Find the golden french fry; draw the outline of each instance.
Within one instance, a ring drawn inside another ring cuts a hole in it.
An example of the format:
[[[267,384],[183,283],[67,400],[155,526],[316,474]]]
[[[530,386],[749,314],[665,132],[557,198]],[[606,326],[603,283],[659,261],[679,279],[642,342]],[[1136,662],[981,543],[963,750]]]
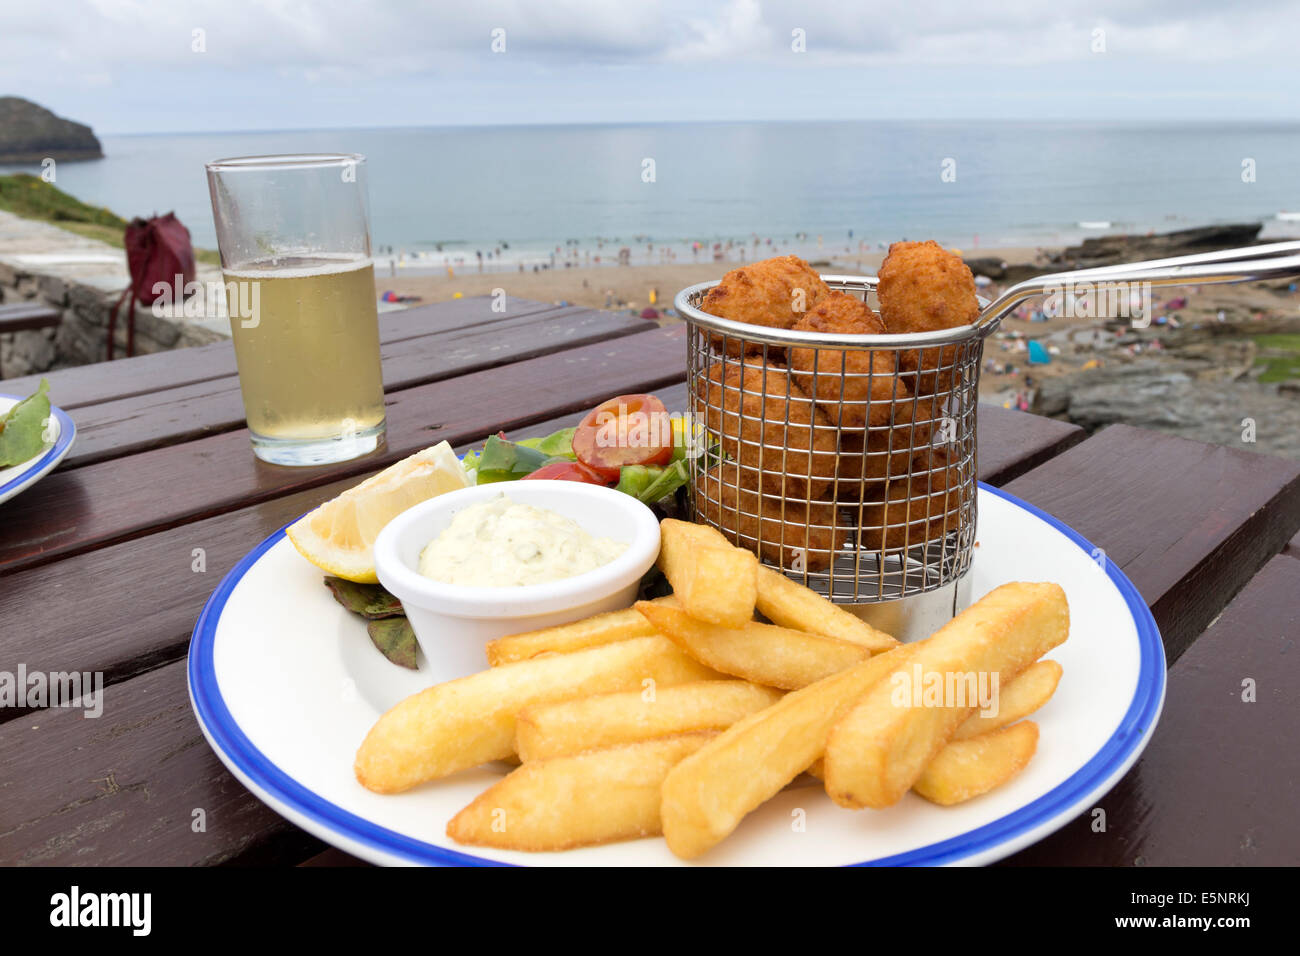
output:
[[[714,737],[714,732],[702,731],[525,763],[476,798],[447,824],[446,835],[461,843],[524,851],[556,851],[660,834],[661,786],[673,766]]]
[[[958,726],[952,737],[952,741],[966,740],[1015,723],[1042,707],[1052,696],[1063,673],[1061,665],[1053,660],[1040,660],[1027,668],[999,691],[997,713],[986,716],[977,710]]]
[[[870,650],[861,645],[772,625],[750,622],[739,628],[728,628],[700,621],[681,609],[639,602],[635,607],[664,635],[701,663],[718,671],[768,686],[791,690],[808,685],[847,668],[870,656]]]
[[[898,641],[813,591],[765,565],[759,564],[757,568],[756,608],[776,625],[863,645],[875,652],[886,650],[898,645]],[[735,547],[722,533],[712,526],[695,523],[678,522],[686,527],[680,531],[694,538],[699,546]]]
[[[654,628],[633,607],[601,614],[571,623],[507,636],[491,641],[486,645],[489,665],[493,667],[514,661],[530,659],[544,653],[567,653],[582,649],[656,634]],[[671,595],[655,599],[655,603],[675,604],[675,598]]]
[[[1030,721],[1022,721],[969,738],[948,743],[926,767],[911,788],[921,796],[934,803],[946,806],[963,802],[987,792],[1016,776],[1028,763],[1035,752],[1039,734],[1037,725]]]
[[[870,689],[829,733],[825,756],[826,791],[836,803],[850,808],[890,806],[902,798],[979,702],[966,692],[967,678],[998,673],[1000,681],[1009,681],[1052,648],[1065,641],[1069,631],[1069,614],[1064,591],[1057,584],[1021,582],[1003,585],[988,594],[923,642],[905,667]],[[929,682],[933,678],[962,692],[963,701],[943,699],[940,706],[914,706],[913,690],[906,683]]]
[[[720,675],[695,661],[662,636],[654,635],[588,649],[507,664],[428,688],[405,699],[381,716],[358,749],[354,769],[359,782],[371,790],[388,794],[492,760],[504,759],[513,753],[516,714],[530,704],[642,687],[643,680],[651,679],[659,686],[716,678]]]
[[[739,721],[675,767],[664,782],[662,812],[664,835],[672,852],[685,859],[697,857],[729,835],[746,815],[776,794],[822,754],[829,729],[843,713],[870,688],[908,660],[918,645],[902,645],[787,695],[773,705]]]
[[[691,523],[665,518],[661,523],[661,544],[658,563],[683,607],[697,619],[724,626],[738,627],[752,619],[756,600],[756,580],[757,558],[751,552],[728,545],[722,546],[702,542]]]
[[[898,641],[813,591],[770,568],[760,565],[757,574],[757,609],[776,625],[859,644],[875,652],[887,650],[898,645]]]
[[[667,687],[606,694],[530,706],[518,713],[516,727],[516,750],[523,761],[527,762],[693,731],[725,729],[738,720],[779,700],[782,692],[740,680],[719,680],[678,684]]]

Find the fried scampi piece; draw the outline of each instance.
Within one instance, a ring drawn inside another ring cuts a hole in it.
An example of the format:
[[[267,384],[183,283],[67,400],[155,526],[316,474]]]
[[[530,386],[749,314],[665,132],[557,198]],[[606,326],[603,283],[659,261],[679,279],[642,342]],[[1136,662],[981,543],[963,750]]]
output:
[[[756,326],[790,329],[800,317],[830,293],[829,288],[817,273],[802,259],[792,254],[754,262],[726,273],[720,283],[708,292],[700,306],[702,311],[723,318]],[[726,353],[737,357],[745,350],[738,340],[728,340]],[[714,348],[722,349],[722,336],[714,335],[710,341]]]
[[[837,431],[809,397],[789,377],[786,370],[777,366],[759,367],[728,362],[714,364],[697,380],[694,413],[719,440],[728,457],[755,473],[761,472],[764,492],[795,499],[816,498],[829,488],[837,468]]]
[[[932,398],[925,397],[902,401],[896,405],[892,427],[874,427],[863,433],[843,435],[834,499],[840,502],[855,502],[861,500],[886,481],[904,477],[911,473],[913,460],[918,453],[926,449],[943,427],[943,412]]]
[[[791,373],[800,387],[815,398],[828,420],[846,429],[862,429],[868,425],[881,426],[890,422],[894,402],[906,399],[908,392],[896,375],[896,353],[888,350],[801,349],[789,350]],[[886,334],[885,324],[864,302],[844,292],[833,291],[796,322],[793,328],[800,331],[873,335]]]
[[[980,312],[973,274],[959,256],[946,250],[932,240],[922,242],[897,242],[892,245],[880,269],[877,290],[881,318],[890,333],[926,332],[958,327],[974,322]],[[900,365],[915,384],[910,387],[919,394],[948,393],[954,383],[951,367],[957,358],[958,348],[950,345],[900,352]]]
[[[756,476],[729,460],[696,477],[696,510],[703,520],[716,524],[730,541],[755,551],[764,559],[786,569],[820,571],[828,567],[836,554],[850,539],[851,531],[839,517],[834,505],[819,501],[783,500],[758,493]]]
[[[943,448],[928,448],[913,458],[911,473],[906,477],[893,479],[875,491],[862,507],[862,526],[859,539],[862,548],[874,551],[907,547],[942,537],[946,532],[958,530],[964,496],[959,470]]]

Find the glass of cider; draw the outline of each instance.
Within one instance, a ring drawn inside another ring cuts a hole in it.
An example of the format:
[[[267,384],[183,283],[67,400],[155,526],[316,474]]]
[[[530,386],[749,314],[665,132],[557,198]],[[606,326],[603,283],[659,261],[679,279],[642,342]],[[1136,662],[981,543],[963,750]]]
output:
[[[278,465],[314,465],[351,459],[374,451],[383,443],[386,423],[364,157],[356,154],[308,154],[221,159],[206,165],[242,398],[255,456]]]

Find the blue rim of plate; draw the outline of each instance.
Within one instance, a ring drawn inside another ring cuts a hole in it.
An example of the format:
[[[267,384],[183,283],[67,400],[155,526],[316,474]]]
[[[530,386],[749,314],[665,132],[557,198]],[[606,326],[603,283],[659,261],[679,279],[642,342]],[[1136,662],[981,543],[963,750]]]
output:
[[[315,825],[319,832],[336,834],[390,856],[428,865],[503,866],[513,865],[448,849],[392,831],[327,801],[286,774],[251,743],[229,711],[217,685],[213,662],[216,628],[228,598],[248,570],[285,535],[285,526],[264,540],[226,575],[205,605],[193,631],[187,666],[190,693],[196,716],[216,747],[248,780]],[[1138,633],[1139,673],[1134,696],[1116,731],[1087,763],[1055,788],[1029,804],[993,822],[951,838],[899,854],[854,864],[858,866],[933,866],[956,863],[989,851],[1051,822],[1100,787],[1146,740],[1163,702],[1166,676],[1164,650],[1156,623],[1136,588],[1112,562],[1106,561],[1105,571],[1127,603]],[[1010,494],[980,482],[980,488],[1032,514],[1064,534],[1092,557],[1097,553],[1093,545],[1061,521]]]
[[[26,468],[19,474],[0,486],[0,497],[19,488],[41,476],[58,462],[70,447],[75,437],[76,431],[75,422],[61,409],[51,404],[51,413],[59,423],[60,429],[59,436],[54,445],[36,459],[28,463]],[[0,393],[0,399],[23,400],[26,396],[14,396]]]

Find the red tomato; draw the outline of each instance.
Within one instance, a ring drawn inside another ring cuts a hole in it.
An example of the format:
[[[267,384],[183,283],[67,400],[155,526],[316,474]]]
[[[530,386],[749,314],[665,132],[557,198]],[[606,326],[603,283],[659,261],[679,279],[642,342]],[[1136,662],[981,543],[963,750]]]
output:
[[[545,465],[520,480],[543,479],[575,481],[603,485],[607,483],[598,473],[578,462],[557,462]]]
[[[623,465],[667,465],[673,455],[673,436],[671,422],[664,404],[655,395],[643,394],[617,396],[601,404],[585,417],[573,437],[573,448],[578,460],[610,482],[617,481]]]

